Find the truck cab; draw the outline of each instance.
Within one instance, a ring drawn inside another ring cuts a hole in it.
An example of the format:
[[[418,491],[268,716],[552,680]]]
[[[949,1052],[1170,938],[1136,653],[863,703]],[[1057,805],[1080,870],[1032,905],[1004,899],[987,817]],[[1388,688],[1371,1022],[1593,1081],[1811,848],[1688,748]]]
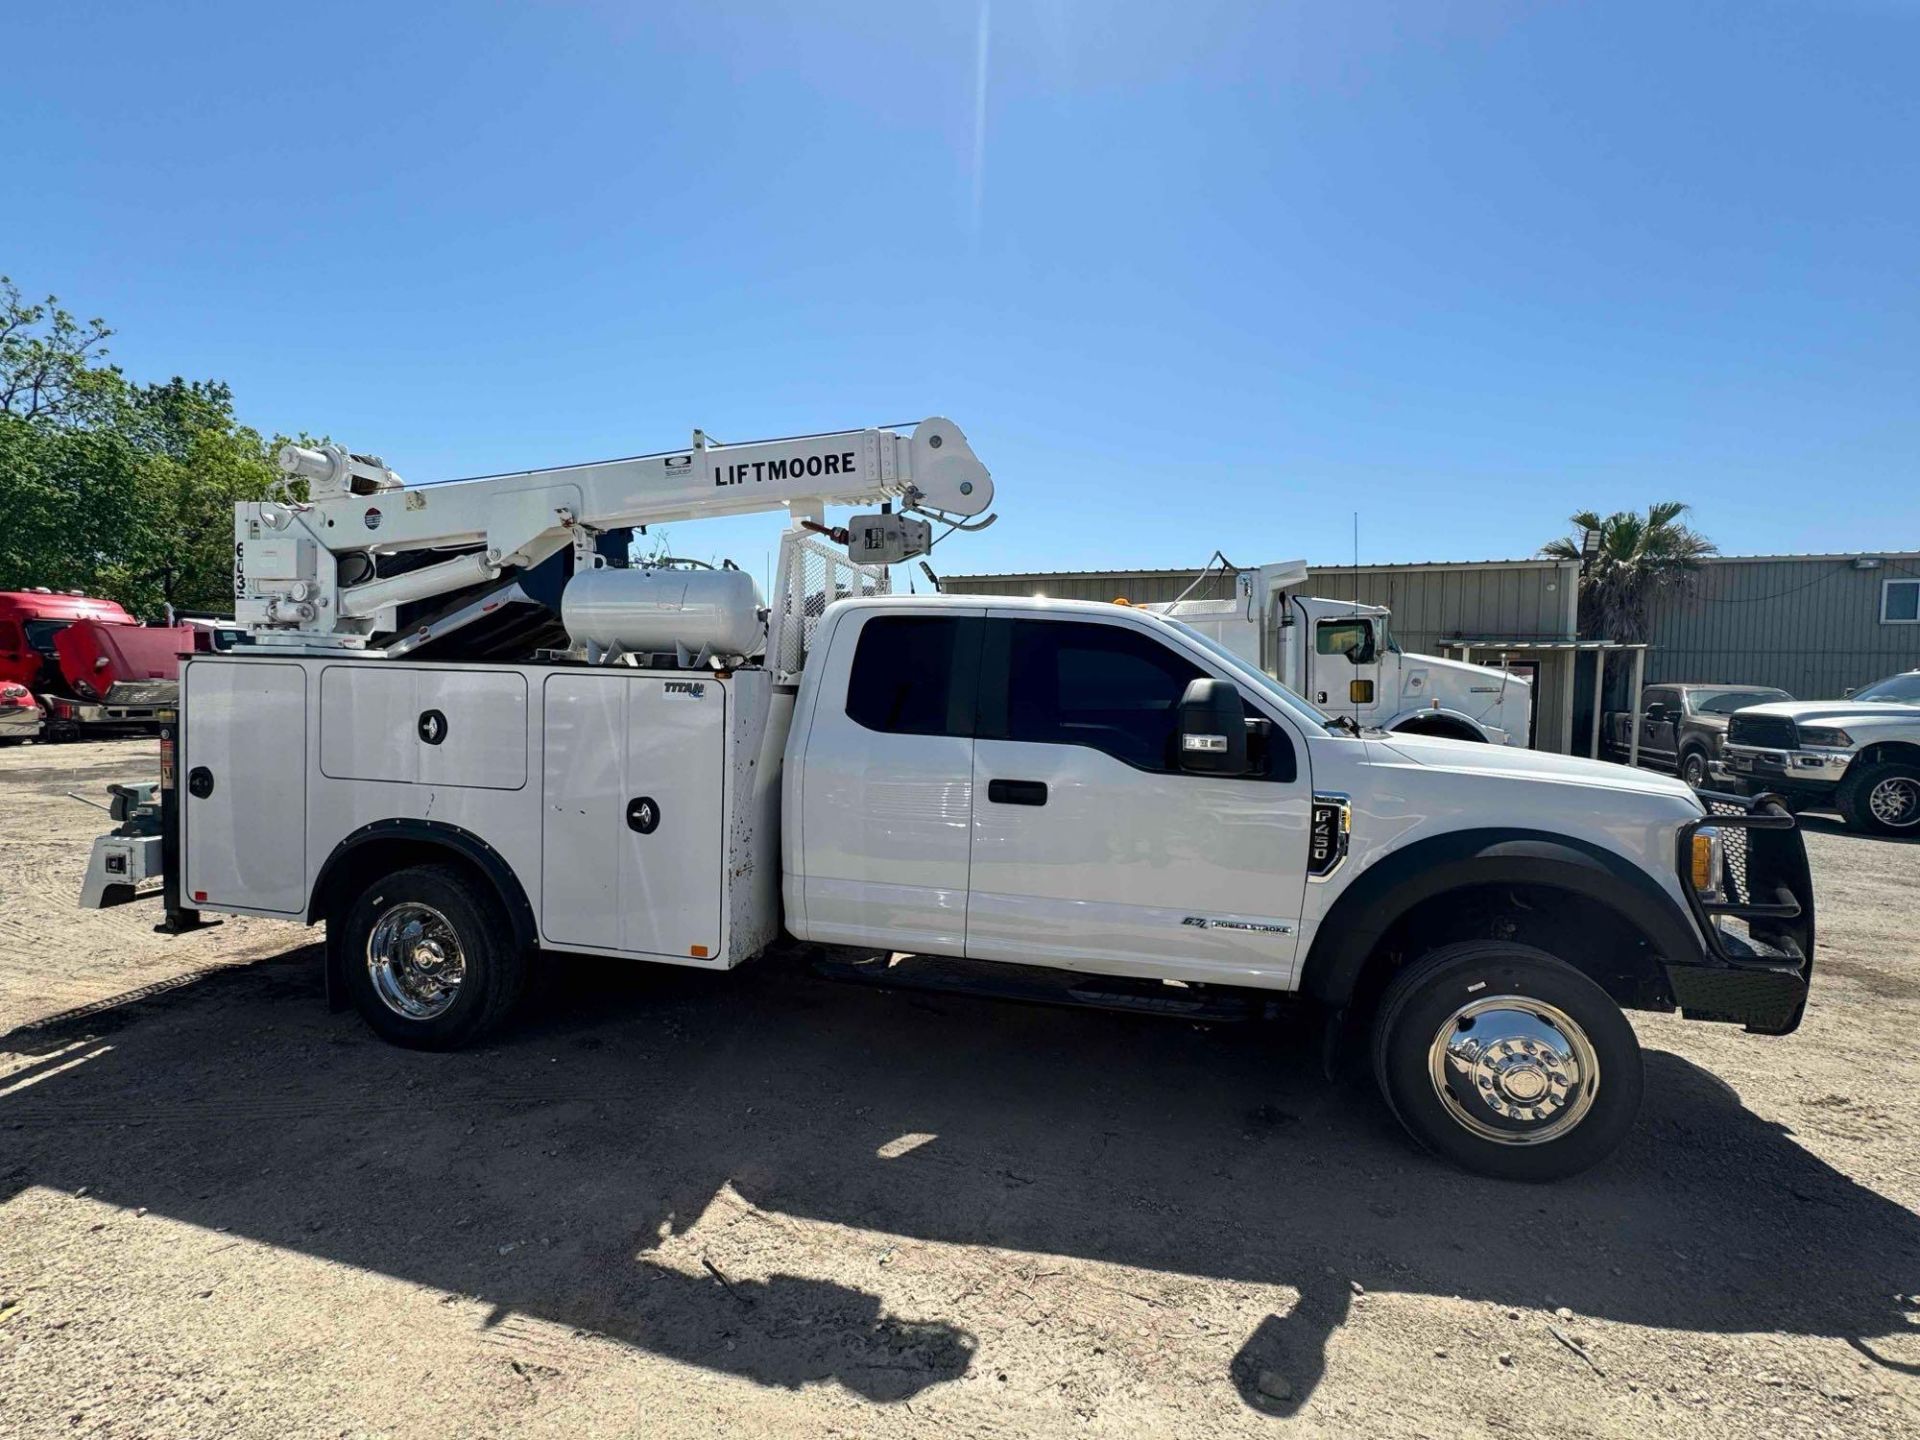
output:
[[[88,620],[108,624],[132,626],[138,622],[116,602],[42,588],[24,591],[0,592],[0,683],[15,682],[35,691],[63,692],[69,687],[61,673],[55,642],[57,636],[75,621]]]
[[[53,740],[75,739],[84,734],[148,729],[156,723],[159,710],[176,698],[179,655],[193,648],[193,634],[184,627],[143,627],[117,603],[73,593],[38,590],[0,593],[0,684],[12,682],[36,692],[44,711],[44,735]]]
[[[1142,607],[1179,619],[1322,709],[1351,718],[1358,727],[1525,748],[1531,741],[1532,689],[1529,681],[1507,670],[1404,651],[1394,637],[1387,607],[1299,595],[1292,590],[1308,578],[1304,562],[1286,562],[1240,573],[1232,600],[1179,600]]]

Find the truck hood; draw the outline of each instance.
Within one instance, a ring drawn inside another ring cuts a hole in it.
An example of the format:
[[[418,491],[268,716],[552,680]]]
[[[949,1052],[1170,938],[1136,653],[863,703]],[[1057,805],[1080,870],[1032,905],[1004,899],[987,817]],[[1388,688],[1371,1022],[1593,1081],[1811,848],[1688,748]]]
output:
[[[1908,727],[1920,725],[1920,705],[1894,702],[1881,703],[1840,700],[1836,701],[1782,701],[1748,707],[1737,713],[1746,716],[1770,716],[1788,719],[1796,723],[1846,728],[1850,726],[1897,725]]]
[[[1675,777],[1603,761],[1545,753],[1533,750],[1432,737],[1396,733],[1381,738],[1369,737],[1370,743],[1404,761],[1434,770],[1502,777],[1512,780],[1565,784],[1681,800],[1697,811],[1701,809],[1690,787]]]
[[[1533,683],[1527,679],[1493,667],[1415,652],[1404,652],[1401,659],[1410,668],[1424,668],[1446,673],[1473,684],[1486,686],[1484,698],[1492,700],[1498,697],[1504,682],[1505,694],[1525,696]]]

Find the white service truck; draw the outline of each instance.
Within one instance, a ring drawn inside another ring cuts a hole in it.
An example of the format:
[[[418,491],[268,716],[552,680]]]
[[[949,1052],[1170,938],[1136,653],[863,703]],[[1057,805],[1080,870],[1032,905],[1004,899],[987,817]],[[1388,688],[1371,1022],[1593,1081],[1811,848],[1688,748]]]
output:
[[[290,449],[282,463],[309,482],[307,497],[237,507],[236,613],[255,643],[186,662],[179,728],[162,768],[181,788],[117,787],[118,830],[96,843],[86,899],[107,904],[161,874],[180,907],[326,923],[328,975],[378,1033],[399,1044],[440,1049],[471,1042],[506,1020],[553,951],[726,970],[789,938],[902,981],[922,956],[988,993],[1032,994],[1031,976],[1069,977],[1072,999],[1191,1015],[1266,1014],[1291,995],[1323,1016],[1330,1057],[1364,1057],[1405,1128],[1434,1151],[1483,1174],[1542,1181],[1579,1171],[1615,1148],[1642,1098],[1641,1054],[1622,1007],[1672,1011],[1782,1035],[1800,1023],[1812,964],[1813,909],[1804,851],[1790,815],[1767,799],[1705,798],[1670,777],[1525,750],[1357,730],[1179,619],[1117,604],[888,593],[886,564],[927,552],[931,527],[984,525],[993,483],[956,426],[933,418],[902,434],[884,428],[688,451],[416,489],[370,458]],[[740,571],[604,567],[594,531],[755,508],[791,510],[770,608]],[[556,636],[539,628],[539,567],[569,556]],[[884,506],[829,528],[827,502]]]
[[[1227,599],[1182,599],[1142,607],[1178,618],[1326,711],[1350,717],[1362,728],[1487,743],[1528,747],[1532,733],[1532,685],[1511,671],[1402,650],[1393,635],[1387,607],[1294,594],[1309,579],[1305,561],[1290,561],[1234,572],[1235,597]],[[1189,594],[1216,571],[1211,563],[1189,588]]]

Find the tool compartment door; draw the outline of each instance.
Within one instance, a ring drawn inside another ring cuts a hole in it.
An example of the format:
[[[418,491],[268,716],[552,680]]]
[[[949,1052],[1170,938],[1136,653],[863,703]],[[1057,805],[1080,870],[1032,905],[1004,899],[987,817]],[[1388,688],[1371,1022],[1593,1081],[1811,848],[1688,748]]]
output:
[[[414,668],[377,661],[327,666],[320,674],[320,769],[326,778],[512,790],[523,787],[526,777],[526,679],[515,671]]]
[[[541,929],[547,943],[721,964],[726,687],[710,678],[557,674],[544,687],[543,825]]]
[[[190,662],[185,668],[182,709],[184,754],[179,776],[186,897],[193,903],[291,915],[304,913],[307,899],[306,840],[306,671],[299,665],[243,660]]]

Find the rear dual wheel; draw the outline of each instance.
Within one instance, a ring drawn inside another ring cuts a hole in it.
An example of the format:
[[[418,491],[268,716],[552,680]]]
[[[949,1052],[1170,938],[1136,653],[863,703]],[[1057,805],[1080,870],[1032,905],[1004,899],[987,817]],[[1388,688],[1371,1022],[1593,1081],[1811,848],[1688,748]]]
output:
[[[423,865],[401,870],[372,882],[329,923],[329,944],[337,947],[335,960],[352,1002],[370,1027],[390,1042],[412,1048],[446,1050],[473,1043],[499,1027],[519,1004],[526,986],[527,956],[493,890],[454,866]]]
[[[1577,970],[1543,951],[1511,942],[1473,941],[1441,947],[1408,966],[1390,984],[1376,1016],[1373,1040],[1374,1069],[1381,1090],[1401,1123],[1427,1148],[1469,1170],[1498,1178],[1538,1182],[1565,1178],[1598,1163],[1616,1148],[1633,1124],[1643,1089],[1641,1054],[1632,1028],[1612,998]]]

